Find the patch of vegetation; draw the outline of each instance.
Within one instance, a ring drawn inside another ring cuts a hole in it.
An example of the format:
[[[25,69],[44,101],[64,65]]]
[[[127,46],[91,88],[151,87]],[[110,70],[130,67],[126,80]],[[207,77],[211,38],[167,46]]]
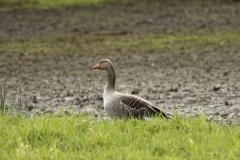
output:
[[[239,127],[216,124],[213,122],[206,122],[206,118],[203,116],[196,119],[183,119],[178,116],[171,120],[156,118],[151,121],[144,121],[131,119],[127,120],[103,121],[99,121],[93,120],[89,117],[82,115],[61,115],[61,112],[58,116],[50,115],[42,115],[41,117],[35,116],[31,118],[21,115],[12,116],[7,114],[0,117],[0,159],[66,159],[160,159],[158,158],[167,159],[240,159],[239,151],[240,147],[240,132]]]
[[[46,9],[62,7],[68,7],[87,6],[91,6],[104,5],[116,3],[127,3],[132,1],[134,0],[56,0],[58,1],[54,0],[1,0],[0,3],[0,11],[5,11],[20,10],[27,9],[31,10]]]
[[[0,86],[0,115],[3,115],[7,113],[8,112],[8,108],[5,103],[6,99],[7,92],[6,89],[7,85],[6,87],[6,80],[3,85]]]
[[[225,47],[236,47],[240,45],[240,31],[238,30],[236,31],[220,31],[210,34],[198,34],[200,35],[192,34],[166,35],[155,35],[151,34],[139,35],[96,35],[76,36],[48,37],[31,39],[23,40],[16,40],[2,41],[0,44],[0,53],[13,53],[49,55],[54,54],[67,54],[71,53],[84,54],[104,54],[127,53],[141,53],[164,52],[187,53],[192,53],[199,50],[204,51],[211,51],[217,48]]]

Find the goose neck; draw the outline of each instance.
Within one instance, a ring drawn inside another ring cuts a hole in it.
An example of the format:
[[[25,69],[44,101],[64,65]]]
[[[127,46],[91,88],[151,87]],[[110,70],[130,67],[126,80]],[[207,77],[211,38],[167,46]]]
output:
[[[116,78],[115,71],[113,67],[114,66],[109,66],[111,67],[106,70],[108,79],[107,82],[106,89],[111,90],[115,90],[115,82]]]

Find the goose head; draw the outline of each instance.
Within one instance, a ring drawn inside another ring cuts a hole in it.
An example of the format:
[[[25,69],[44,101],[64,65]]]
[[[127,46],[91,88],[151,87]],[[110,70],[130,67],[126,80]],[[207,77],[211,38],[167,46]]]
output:
[[[104,59],[99,62],[99,63],[92,67],[92,69],[106,70],[110,68],[111,68],[112,64],[110,60],[106,59]]]

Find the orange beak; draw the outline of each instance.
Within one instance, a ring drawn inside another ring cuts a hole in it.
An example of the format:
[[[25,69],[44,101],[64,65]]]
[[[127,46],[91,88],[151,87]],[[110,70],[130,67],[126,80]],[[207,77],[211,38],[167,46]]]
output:
[[[92,69],[99,69],[100,67],[98,63],[97,65],[93,66]]]

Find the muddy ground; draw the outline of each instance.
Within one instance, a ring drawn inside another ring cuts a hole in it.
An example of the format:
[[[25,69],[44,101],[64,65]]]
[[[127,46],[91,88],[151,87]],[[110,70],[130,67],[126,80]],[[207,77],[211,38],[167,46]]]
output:
[[[215,48],[210,51],[199,50],[190,54],[177,51],[171,52],[164,52],[150,51],[146,54],[126,53],[119,52],[115,54],[83,55],[76,53],[69,53],[65,55],[42,55],[26,54],[21,52],[12,54],[6,51],[0,53],[0,79],[1,83],[7,81],[7,92],[6,103],[16,109],[29,113],[55,113],[61,109],[67,113],[73,110],[79,113],[86,113],[93,114],[98,117],[106,116],[103,106],[102,94],[106,81],[106,75],[104,71],[94,71],[90,68],[103,58],[111,59],[115,66],[117,78],[117,88],[120,92],[136,94],[148,100],[157,106],[165,109],[171,113],[175,111],[183,116],[191,115],[196,116],[204,110],[209,119],[214,119],[229,122],[232,118],[236,123],[240,122],[240,46]],[[50,36],[87,35],[106,34],[112,36],[123,34],[141,34],[152,33],[160,35],[172,35],[180,33],[210,33],[217,30],[230,30],[240,28],[240,3],[229,1],[193,2],[195,3],[176,1],[139,1],[141,2],[95,7],[62,8],[38,11],[24,11],[0,12],[0,42],[12,40],[25,40],[29,38],[34,38]]]

